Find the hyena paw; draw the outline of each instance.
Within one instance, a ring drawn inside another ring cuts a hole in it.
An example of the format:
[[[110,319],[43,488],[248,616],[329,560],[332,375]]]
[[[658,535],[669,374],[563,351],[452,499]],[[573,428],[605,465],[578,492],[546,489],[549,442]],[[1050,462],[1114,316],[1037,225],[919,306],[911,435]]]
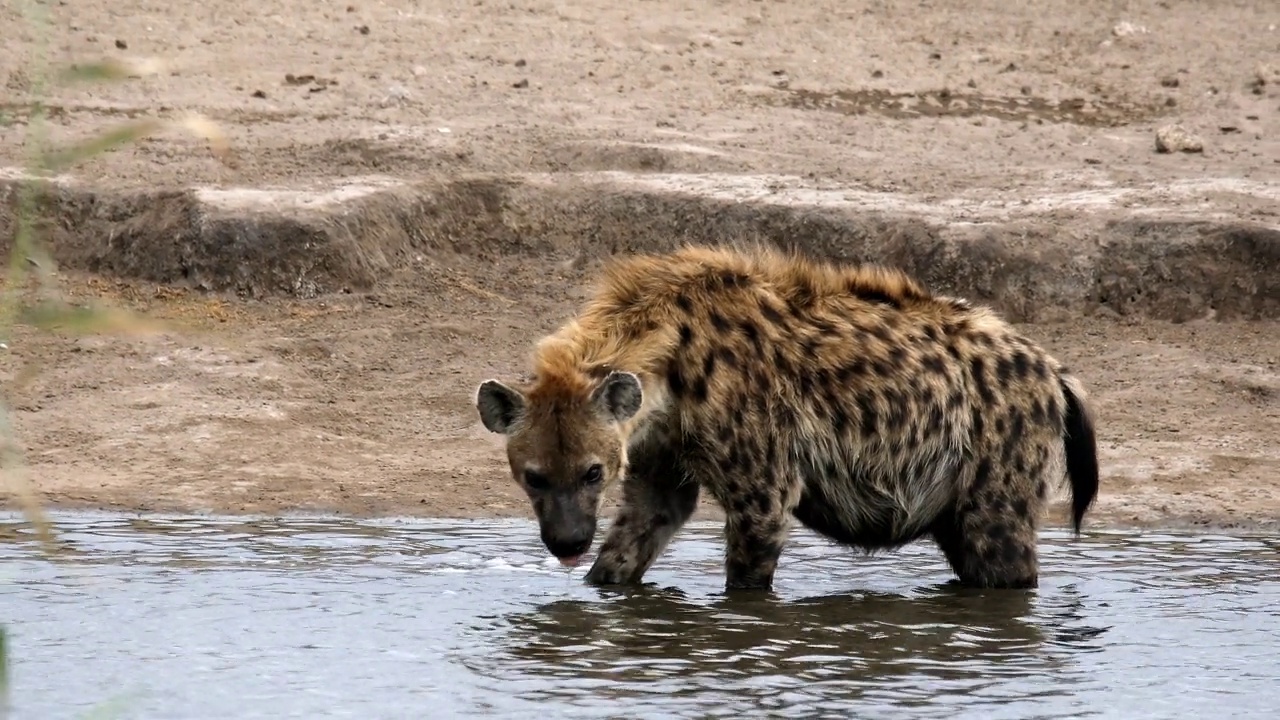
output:
[[[625,584],[631,581],[630,574],[622,563],[617,562],[616,559],[600,556],[586,574],[585,582],[594,585],[614,585]]]

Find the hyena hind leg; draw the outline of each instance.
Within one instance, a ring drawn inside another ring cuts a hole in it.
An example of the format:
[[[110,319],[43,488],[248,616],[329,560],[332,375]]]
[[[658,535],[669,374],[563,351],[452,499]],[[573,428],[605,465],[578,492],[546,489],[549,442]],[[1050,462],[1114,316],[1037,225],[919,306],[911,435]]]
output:
[[[1037,516],[1041,502],[1038,497],[1017,491],[1020,485],[1015,477],[1004,477],[1004,471],[988,470],[988,466],[980,469],[990,475],[986,482],[975,483],[968,497],[962,499],[954,511],[944,513],[933,525],[931,534],[963,586],[976,588],[1026,589],[1038,587]]]
[[[722,499],[726,512],[725,536],[726,542],[726,590],[771,590],[778,563],[793,522],[793,512],[799,500],[798,486],[794,483],[767,482],[749,489],[739,487]]]
[[[730,514],[726,523],[726,590],[770,590],[776,570],[791,524],[790,514],[771,513],[763,516],[744,514]]]
[[[596,560],[586,576],[586,582],[596,585],[636,584],[641,581],[645,573],[696,509],[699,492],[699,485],[683,473],[675,450],[659,448],[633,456],[624,481],[622,504],[601,547]]]

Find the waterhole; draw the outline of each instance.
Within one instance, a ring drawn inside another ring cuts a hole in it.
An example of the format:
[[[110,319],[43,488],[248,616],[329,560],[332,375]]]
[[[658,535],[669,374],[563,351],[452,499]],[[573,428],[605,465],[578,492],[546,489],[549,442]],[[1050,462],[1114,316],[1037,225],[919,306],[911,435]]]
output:
[[[937,550],[925,543],[869,558],[831,545],[806,531],[796,531],[784,555],[773,598],[724,596],[719,527],[699,522],[683,531],[649,574],[647,587],[624,591],[596,590],[548,560],[532,523],[520,521],[370,521],[315,519],[265,520],[58,515],[64,546],[52,556],[40,553],[27,526],[17,516],[0,516],[0,618],[9,632],[12,718],[65,718],[105,705],[129,718],[530,717],[1083,718],[1276,717],[1280,706],[1280,541],[1268,538],[1134,534],[1042,534],[1043,582],[1035,592],[956,590]]]

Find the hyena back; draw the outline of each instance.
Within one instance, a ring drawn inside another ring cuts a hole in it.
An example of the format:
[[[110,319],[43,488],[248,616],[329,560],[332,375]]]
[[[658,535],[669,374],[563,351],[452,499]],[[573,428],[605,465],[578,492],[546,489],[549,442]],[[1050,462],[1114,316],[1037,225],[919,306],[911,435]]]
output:
[[[1033,587],[1039,582],[1035,534],[1053,480],[1069,477],[1076,533],[1098,490],[1098,471],[1093,421],[1082,385],[1057,361],[986,308],[931,294],[904,274],[878,267],[838,267],[772,251],[689,248],[663,256],[630,256],[609,264],[595,296],[577,317],[537,345],[531,383],[518,389],[492,379],[480,384],[475,403],[486,428],[505,435],[510,470],[531,499],[546,547],[565,564],[576,564],[592,543],[604,489],[618,481],[623,503],[586,579],[595,584],[637,583],[695,508],[700,491],[707,491],[725,511],[727,588],[769,589],[792,519],[835,541],[872,552],[932,536],[962,584],[980,587]]]

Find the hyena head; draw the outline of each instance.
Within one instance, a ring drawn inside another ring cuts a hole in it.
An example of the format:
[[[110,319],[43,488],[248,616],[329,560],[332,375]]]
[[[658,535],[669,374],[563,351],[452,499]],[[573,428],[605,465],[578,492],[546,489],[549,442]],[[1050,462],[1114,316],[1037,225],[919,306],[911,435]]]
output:
[[[539,380],[526,392],[489,379],[478,388],[475,406],[486,429],[506,436],[506,448],[512,475],[528,496],[540,525],[541,539],[549,551],[566,566],[575,566],[590,547],[596,530],[597,516],[606,488],[625,474],[626,444],[621,425],[634,416],[641,407],[642,393],[639,377],[631,373],[614,371],[598,382]]]

